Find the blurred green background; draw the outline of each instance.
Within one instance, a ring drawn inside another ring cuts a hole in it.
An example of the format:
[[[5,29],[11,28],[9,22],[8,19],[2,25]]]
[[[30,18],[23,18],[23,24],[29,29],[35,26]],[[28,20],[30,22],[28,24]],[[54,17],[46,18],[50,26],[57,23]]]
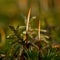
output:
[[[11,23],[16,20],[17,22],[17,20],[22,21],[21,19],[23,15],[26,16],[27,16],[27,14],[30,7],[32,9],[31,14],[31,16],[36,16],[42,18],[41,20],[43,21],[45,16],[46,19],[48,19],[50,25],[50,23],[53,19],[53,22],[51,23],[52,25],[54,21],[55,22],[58,26],[60,21],[59,22],[60,17],[59,19],[60,13],[60,0],[0,0],[0,22],[10,24],[9,23]],[[55,19],[54,20],[54,18],[55,18]],[[57,20],[58,20],[58,21],[57,22]],[[41,22],[41,24],[42,24],[42,23]],[[7,22],[8,22],[8,23],[7,23]]]

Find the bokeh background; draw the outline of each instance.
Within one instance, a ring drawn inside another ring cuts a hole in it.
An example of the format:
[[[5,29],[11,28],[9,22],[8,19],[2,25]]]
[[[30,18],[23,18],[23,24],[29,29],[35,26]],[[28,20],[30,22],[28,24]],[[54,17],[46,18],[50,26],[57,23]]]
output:
[[[20,15],[24,15],[24,16],[27,16],[28,11],[30,7],[32,9],[31,14],[32,16],[37,16],[37,17],[40,17],[43,18],[43,16],[48,18],[47,19],[49,19],[48,17],[51,17],[50,20],[54,19],[54,22],[57,23],[59,25],[59,16],[60,16],[60,0],[0,0],[0,25],[2,26],[3,24],[9,24],[9,23],[13,23],[14,21],[18,21],[19,20],[19,21],[23,21],[21,20]],[[42,16],[42,17],[41,16]],[[55,18],[55,19],[54,19]],[[44,19],[43,20],[44,20]],[[42,24],[42,23],[41,23]],[[1,25],[2,24],[2,25]]]

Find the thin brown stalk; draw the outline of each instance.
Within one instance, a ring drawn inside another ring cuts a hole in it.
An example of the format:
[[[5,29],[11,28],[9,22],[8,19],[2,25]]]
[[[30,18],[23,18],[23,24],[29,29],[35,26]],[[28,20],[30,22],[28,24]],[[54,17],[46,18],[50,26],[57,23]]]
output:
[[[26,24],[26,32],[28,32],[29,27],[29,23],[31,11],[31,9],[30,7],[28,14]]]
[[[31,8],[30,7],[28,14],[26,24],[26,41],[27,43],[28,36],[29,24],[30,16],[31,12]]]
[[[38,38],[40,41],[40,19],[38,22]]]

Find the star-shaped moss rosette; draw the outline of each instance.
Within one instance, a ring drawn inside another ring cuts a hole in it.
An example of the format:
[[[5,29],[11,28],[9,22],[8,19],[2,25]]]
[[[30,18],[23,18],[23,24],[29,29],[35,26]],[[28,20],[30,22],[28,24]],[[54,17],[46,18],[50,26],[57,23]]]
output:
[[[33,36],[35,34],[36,36],[36,31],[33,30],[35,29],[32,29],[29,23],[30,18],[31,8],[28,13],[28,15],[25,22],[27,24],[24,26],[20,26],[18,25],[15,29],[15,27],[10,25],[9,27],[13,33],[14,34],[12,34],[9,36],[6,37],[10,40],[11,38],[13,40],[11,44],[12,47],[10,51],[9,50],[9,55],[11,58],[12,59],[16,58],[15,57],[16,55],[18,59],[19,58],[21,60],[22,58],[27,59],[29,60],[30,58],[28,52],[32,51],[36,48],[38,51],[39,47],[35,44]],[[13,56],[14,58],[12,58]],[[31,34],[31,32],[32,32],[32,33]]]

